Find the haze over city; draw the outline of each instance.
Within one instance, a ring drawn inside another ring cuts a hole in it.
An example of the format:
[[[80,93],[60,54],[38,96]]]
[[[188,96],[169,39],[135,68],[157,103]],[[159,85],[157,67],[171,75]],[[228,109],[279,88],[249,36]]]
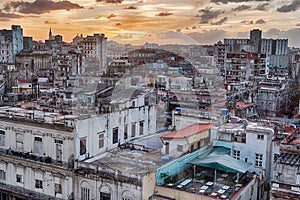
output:
[[[34,40],[43,40],[48,37],[48,30],[51,27],[55,34],[59,34],[63,36],[65,41],[70,41],[78,34],[88,35],[97,32],[106,34],[108,39],[123,43],[142,44],[147,41],[163,44],[169,43],[188,44],[212,44],[226,37],[239,37],[244,38],[249,36],[249,30],[255,28],[263,29],[265,38],[289,38],[289,46],[300,47],[300,41],[296,39],[300,32],[300,8],[298,0],[273,0],[269,1],[259,0],[207,0],[203,1],[191,0],[171,1],[151,0],[108,0],[86,1],[81,0],[61,1],[46,0],[24,1],[0,1],[0,27],[9,29],[12,23],[22,25],[25,35],[33,36]]]
[[[300,192],[300,0],[91,0],[0,0],[0,200],[39,200],[43,199],[64,200],[214,200],[284,200],[299,200]]]

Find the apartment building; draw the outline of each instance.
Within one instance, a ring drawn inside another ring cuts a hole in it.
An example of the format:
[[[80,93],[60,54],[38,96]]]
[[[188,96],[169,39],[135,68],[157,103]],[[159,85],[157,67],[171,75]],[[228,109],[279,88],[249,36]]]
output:
[[[77,45],[78,46],[82,49],[82,51],[86,58],[86,65],[87,67],[91,67],[91,69],[86,69],[90,72],[94,72],[95,70],[101,73],[105,71],[107,66],[107,39],[104,34],[94,34],[93,36],[89,36],[83,37],[82,35],[78,36],[73,39],[73,44]]]
[[[56,116],[50,113],[43,113],[33,110],[29,110],[13,107],[1,107],[0,143],[1,153],[0,169],[1,177],[0,191],[2,199],[67,199],[71,198],[73,191],[73,175],[72,171],[74,159],[74,141],[73,128],[69,125],[65,125],[68,123],[72,121],[66,117],[65,124],[58,121],[47,123],[36,121],[43,115],[44,120],[49,122],[54,119],[61,117],[56,114]]]
[[[253,99],[257,106],[257,112],[261,117],[270,116],[276,116],[281,115],[287,111],[288,95],[287,97],[288,84],[286,80],[268,79],[269,80],[259,82],[258,86],[258,90]]]
[[[18,25],[12,25],[11,28],[11,30],[8,30],[4,29],[0,30],[0,35],[4,36],[5,38],[6,43],[9,42],[11,43],[11,50],[12,58],[12,62],[15,62],[15,58],[16,54],[20,53],[23,48],[23,29]]]
[[[12,48],[12,44],[11,42],[6,40],[5,36],[0,34],[0,63],[3,64],[9,63],[13,63],[13,57]]]
[[[299,128],[298,128],[280,142],[280,154],[274,158],[274,162],[275,162],[273,170],[273,175],[271,183],[270,199],[272,200],[295,199],[299,199],[300,192],[300,188],[299,186],[300,182],[299,167],[300,160],[299,153]]]

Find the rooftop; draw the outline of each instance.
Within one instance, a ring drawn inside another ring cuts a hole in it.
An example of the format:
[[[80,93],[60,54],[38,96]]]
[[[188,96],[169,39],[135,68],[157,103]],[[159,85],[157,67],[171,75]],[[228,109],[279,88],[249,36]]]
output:
[[[131,149],[116,149],[113,151],[108,152],[105,156],[92,162],[92,164],[97,164],[104,165],[107,167],[114,169],[118,171],[133,173],[145,173],[150,172],[155,170],[161,165],[160,163],[161,155],[160,151],[155,151],[149,152],[138,149],[131,150]]]
[[[184,138],[189,137],[193,135],[197,134],[210,129],[213,126],[210,124],[194,124],[185,128],[171,132],[172,133],[170,133],[159,137],[165,139],[180,138]]]
[[[237,110],[238,109],[242,109],[250,107],[254,105],[253,103],[245,102],[237,102],[236,105]]]
[[[161,167],[157,171],[157,179],[156,186],[165,187],[190,193],[197,195],[207,196],[212,198],[225,199],[231,199],[244,188],[247,184],[253,180],[254,175],[247,170],[250,168],[251,164],[232,158],[227,154],[230,153],[230,149],[223,147],[215,147],[211,148],[204,148],[200,149],[196,152],[186,155]]]

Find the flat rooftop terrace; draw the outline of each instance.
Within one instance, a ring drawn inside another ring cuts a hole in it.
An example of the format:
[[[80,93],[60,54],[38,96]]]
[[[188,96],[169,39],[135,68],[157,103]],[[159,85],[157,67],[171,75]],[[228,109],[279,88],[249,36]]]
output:
[[[144,173],[156,170],[157,168],[161,166],[160,160],[162,155],[161,156],[160,150],[156,150],[151,152],[147,152],[142,150],[134,149],[135,150],[127,149],[115,149],[115,150],[108,152],[107,152],[105,156],[90,163],[95,164],[97,164],[104,165],[110,168],[130,173]]]

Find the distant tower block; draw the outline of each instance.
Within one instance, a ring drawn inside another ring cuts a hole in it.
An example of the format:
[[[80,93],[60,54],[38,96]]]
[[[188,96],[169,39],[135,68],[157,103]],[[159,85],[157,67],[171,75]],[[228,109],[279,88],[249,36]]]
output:
[[[261,48],[262,35],[262,31],[258,29],[254,29],[250,31],[250,44],[254,45],[255,50],[256,52],[260,52],[261,51],[260,46]]]

